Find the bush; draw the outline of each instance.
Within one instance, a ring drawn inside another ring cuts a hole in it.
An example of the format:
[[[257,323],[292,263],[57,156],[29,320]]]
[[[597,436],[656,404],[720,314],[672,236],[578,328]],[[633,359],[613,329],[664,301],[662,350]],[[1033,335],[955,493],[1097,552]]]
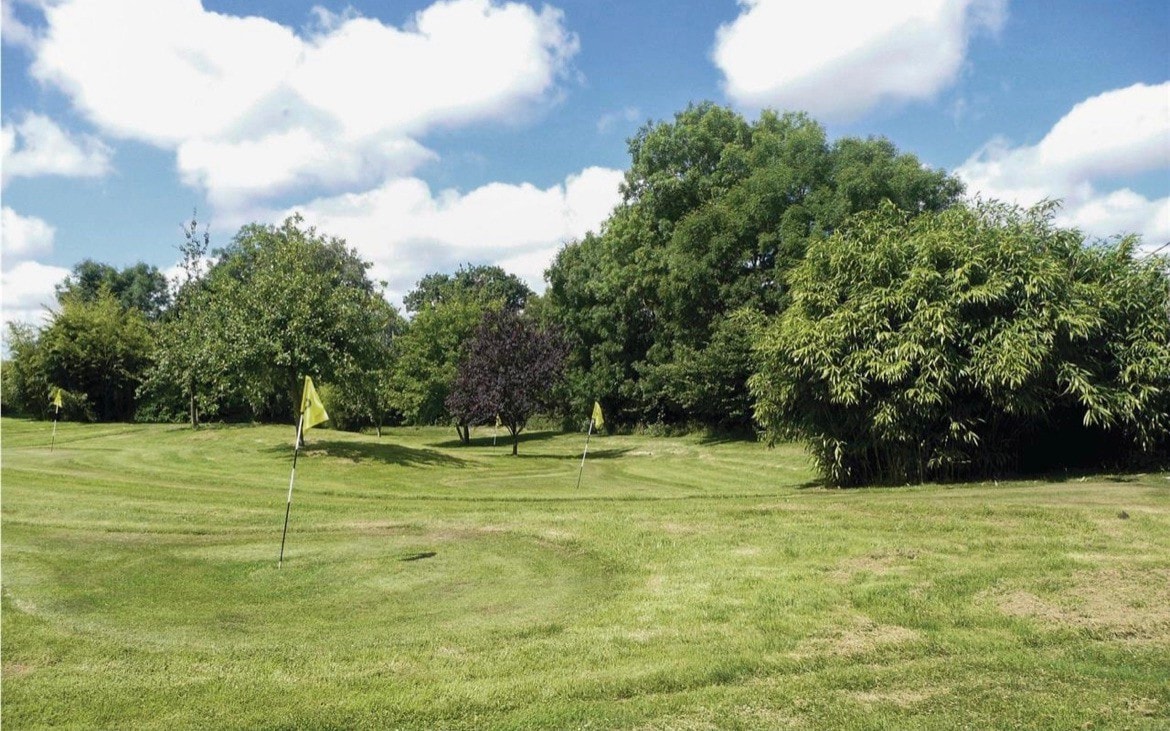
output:
[[[1170,424],[1170,291],[1162,260],[1135,258],[1135,237],[1087,246],[1078,232],[1053,226],[1051,202],[1026,211],[996,203],[982,203],[913,218],[889,206],[860,216],[835,235],[813,245],[791,279],[793,306],[762,329],[756,344],[757,372],[751,379],[756,416],[772,440],[784,437],[805,441],[825,479],[834,484],[900,483],[1062,467],[1125,466],[1144,456],[1165,455]]]

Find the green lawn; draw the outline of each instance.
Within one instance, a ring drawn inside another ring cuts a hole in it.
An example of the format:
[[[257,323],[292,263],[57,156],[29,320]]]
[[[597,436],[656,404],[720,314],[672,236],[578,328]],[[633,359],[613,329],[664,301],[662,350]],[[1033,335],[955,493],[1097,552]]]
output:
[[[1163,474],[847,491],[821,489],[799,448],[685,438],[594,437],[580,490],[575,487],[582,437],[537,433],[522,441],[517,459],[482,430],[469,448],[455,444],[453,431],[400,429],[378,437],[314,429],[300,461],[284,568],[276,569],[291,455],[291,427],[226,427],[192,431],[174,426],[62,424],[50,454],[49,424],[6,419],[2,423],[3,723],[5,728],[440,728],[819,729],[1170,728],[1170,476]]]

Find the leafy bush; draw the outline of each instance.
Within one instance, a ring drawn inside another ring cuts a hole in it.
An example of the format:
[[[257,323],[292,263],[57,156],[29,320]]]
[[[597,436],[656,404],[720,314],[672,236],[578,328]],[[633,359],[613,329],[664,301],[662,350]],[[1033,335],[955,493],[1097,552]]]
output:
[[[1054,227],[1052,202],[1024,210],[992,202],[913,217],[888,205],[856,217],[846,229],[812,245],[791,278],[793,305],[761,330],[756,346],[757,372],[750,380],[757,418],[772,440],[782,437],[804,440],[825,477],[836,485],[951,479],[1026,469],[1127,464],[1142,454],[1165,456],[1170,418],[1170,289],[1162,260],[1135,258],[1135,237],[1087,246],[1078,232]]]

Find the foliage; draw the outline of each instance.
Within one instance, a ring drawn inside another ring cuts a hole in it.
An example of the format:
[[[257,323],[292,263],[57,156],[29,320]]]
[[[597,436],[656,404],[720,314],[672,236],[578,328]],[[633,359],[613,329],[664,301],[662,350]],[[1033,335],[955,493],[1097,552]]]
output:
[[[158,268],[141,262],[120,270],[108,264],[97,262],[91,259],[86,259],[74,266],[72,273],[61,283],[56,286],[58,302],[63,305],[67,299],[85,302],[95,301],[103,289],[108,289],[124,308],[138,310],[148,319],[153,320],[158,318],[170,303],[168,284],[165,277]]]
[[[223,373],[232,375],[257,416],[283,416],[294,421],[303,376],[310,375],[318,382],[339,384],[385,366],[388,356],[386,342],[398,318],[367,276],[368,264],[340,239],[322,236],[313,228],[302,228],[302,218],[294,215],[278,226],[255,224],[244,225],[205,278],[209,294],[205,315],[219,327],[218,349],[224,360]]]
[[[695,414],[712,425],[749,425],[747,375],[750,371],[744,335],[730,315],[742,309],[773,316],[789,302],[788,272],[801,260],[809,243],[833,232],[851,213],[875,207],[885,199],[912,213],[946,208],[961,194],[961,183],[942,172],[925,168],[913,155],[901,154],[886,139],[843,139],[830,145],[822,128],[805,115],[765,113],[753,124],[726,108],[704,103],[677,114],[673,121],[647,125],[630,141],[631,166],[623,184],[623,201],[600,231],[562,248],[548,273],[550,307],[574,345],[569,378],[573,410],[583,413],[596,397],[610,407],[616,421],[679,422]]]
[[[793,304],[762,332],[757,349],[759,372],[751,379],[758,419],[773,440],[790,436],[806,442],[826,479],[839,485],[943,479],[1082,463],[1123,462],[1136,453],[1164,449],[1170,425],[1170,289],[1160,261],[1136,259],[1134,238],[1086,247],[1079,232],[1052,226],[1052,203],[1024,211],[993,202],[914,218],[888,204],[863,216],[827,240],[815,242],[791,277]]]
[[[147,321],[139,309],[125,308],[108,288],[103,287],[93,299],[65,294],[61,309],[55,313],[47,326],[35,334],[35,346],[27,342],[31,332],[24,333],[24,342],[13,341],[13,351],[34,391],[29,394],[29,406],[35,409],[35,390],[42,389],[46,400],[49,386],[55,385],[84,396],[95,417],[103,421],[132,419],[137,406],[136,390],[152,356],[153,342]]]
[[[562,378],[567,346],[557,331],[542,328],[531,318],[510,309],[488,311],[467,345],[459,364],[457,375],[445,404],[461,424],[480,424],[499,419],[513,437],[512,454],[517,454],[518,436],[534,413],[551,406],[550,399],[555,387]],[[466,443],[468,435],[464,429],[460,434]]]
[[[24,415],[37,418],[44,418],[50,414],[49,398],[50,390],[54,385],[49,379],[45,365],[44,349],[40,347],[38,328],[26,323],[10,322],[7,326],[7,336],[5,342],[10,352],[10,358],[3,362],[2,410],[7,415]]]
[[[497,266],[468,266],[461,266],[454,275],[434,273],[424,276],[404,299],[405,307],[415,315],[395,345],[396,367],[391,377],[391,400],[408,424],[423,425],[447,423],[453,418],[445,405],[456,375],[457,365],[465,344],[481,321],[485,312],[501,309],[521,310],[537,298],[521,280]],[[466,437],[469,424],[456,419],[456,428],[462,439]]]
[[[396,344],[396,368],[393,377],[396,405],[409,425],[428,425],[446,423],[452,418],[446,406],[446,401],[456,376],[458,361],[466,341],[471,337],[486,311],[494,308],[469,298],[457,298],[433,307],[426,307],[415,315]],[[462,434],[467,424],[460,423],[456,425]]]
[[[416,313],[451,303],[470,299],[483,303],[499,303],[505,308],[522,310],[533,293],[529,287],[517,277],[494,265],[461,265],[455,274],[434,273],[424,276],[404,298],[404,306],[409,313]]]
[[[153,420],[174,421],[185,411],[192,428],[198,429],[201,415],[221,413],[227,403],[240,401],[236,381],[228,370],[229,360],[224,348],[227,339],[222,320],[214,307],[214,294],[204,277],[211,237],[206,229],[200,235],[194,214],[189,224],[182,228],[184,240],[179,246],[181,275],[176,279],[173,304],[163,315],[156,330],[156,349],[154,362],[145,374],[140,394]]]

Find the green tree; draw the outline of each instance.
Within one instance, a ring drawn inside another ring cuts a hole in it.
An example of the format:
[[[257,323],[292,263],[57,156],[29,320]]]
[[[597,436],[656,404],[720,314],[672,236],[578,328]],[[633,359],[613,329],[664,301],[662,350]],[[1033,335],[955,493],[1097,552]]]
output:
[[[27,323],[8,322],[5,343],[11,355],[3,364],[2,408],[5,414],[21,414],[43,419],[49,412],[49,391],[55,385],[50,382],[44,356],[44,349],[40,347],[39,329]]]
[[[452,419],[445,403],[456,374],[456,367],[465,342],[469,339],[486,311],[499,306],[465,297],[446,301],[439,305],[425,308],[415,315],[395,345],[396,366],[393,378],[397,406],[408,424],[428,424],[449,423]],[[461,439],[468,440],[467,424],[456,421],[456,427]]]
[[[141,262],[120,270],[108,264],[86,259],[74,266],[72,273],[61,283],[56,286],[57,300],[62,304],[69,298],[84,302],[91,302],[97,299],[103,288],[108,289],[123,307],[136,309],[150,320],[157,319],[170,303],[168,284],[165,277],[157,268]]]
[[[1134,237],[1088,247],[1079,232],[1052,226],[1052,203],[1025,211],[992,202],[914,217],[888,203],[860,216],[830,238],[812,243],[804,260],[791,274],[793,304],[762,330],[757,347],[759,370],[751,379],[757,418],[772,439],[795,438],[805,442],[826,479],[836,485],[918,481],[992,474],[1011,470],[1128,463],[1138,455],[1165,454],[1170,417],[1170,286],[1161,261],[1136,259]]]
[[[339,384],[352,375],[384,366],[384,337],[396,315],[367,275],[368,264],[340,239],[324,236],[311,227],[304,229],[300,215],[288,218],[280,225],[248,224],[241,229],[205,277],[209,296],[208,314],[218,325],[226,367],[257,415],[283,416],[295,421],[303,376],[312,375],[317,382]]]
[[[470,299],[483,303],[501,303],[504,308],[523,310],[527,302],[535,293],[515,275],[507,273],[500,266],[488,265],[473,266],[469,264],[460,266],[456,274],[434,273],[424,276],[404,298],[404,306],[408,312],[415,313],[452,302]]]
[[[822,128],[805,115],[765,112],[752,124],[728,109],[705,103],[676,114],[674,121],[645,125],[630,142],[631,165],[623,185],[623,201],[599,232],[563,248],[548,272],[550,305],[574,346],[569,382],[575,411],[585,410],[594,398],[601,398],[617,421],[676,421],[695,417],[710,424],[749,425],[750,397],[745,384],[751,371],[745,333],[731,315],[739,309],[774,316],[789,303],[788,273],[802,258],[809,243],[831,234],[849,215],[887,200],[913,213],[946,208],[963,192],[960,182],[940,171],[931,170],[883,139],[842,139],[830,145]]]
[[[150,329],[143,313],[135,308],[125,308],[108,288],[102,287],[93,299],[68,295],[64,296],[60,310],[54,313],[51,321],[38,335],[35,348],[41,369],[39,389],[53,384],[84,395],[99,420],[129,420],[134,416],[137,404],[136,391],[152,355],[153,345]]]
[[[223,350],[225,338],[213,309],[213,294],[204,277],[211,237],[206,227],[200,232],[195,214],[182,229],[184,241],[178,245],[181,272],[174,283],[175,291],[172,305],[164,312],[156,329],[156,349],[154,361],[147,372],[139,395],[150,405],[156,418],[168,419],[173,411],[185,410],[193,430],[198,428],[201,414],[215,413],[233,390],[233,380],[226,371],[229,360]]]

